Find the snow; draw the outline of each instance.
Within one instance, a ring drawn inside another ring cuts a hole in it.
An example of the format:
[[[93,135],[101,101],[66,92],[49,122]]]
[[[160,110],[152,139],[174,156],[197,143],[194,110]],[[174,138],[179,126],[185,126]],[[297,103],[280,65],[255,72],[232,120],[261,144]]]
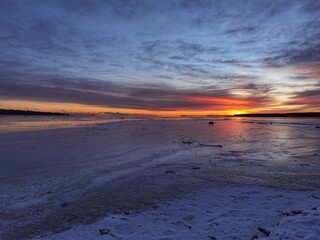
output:
[[[255,187],[221,187],[213,189],[209,189],[197,192],[181,199],[161,204],[158,208],[138,213],[111,215],[94,224],[75,227],[65,232],[49,236],[39,236],[34,239],[48,239],[52,240],[65,239],[101,239],[100,228],[109,230],[107,239],[192,239],[232,239],[250,239],[255,235],[261,237],[265,235],[258,230],[259,226],[271,230],[271,236],[263,239],[318,239],[320,229],[319,210],[315,210],[320,204],[320,200],[311,197],[312,192],[296,192]],[[291,210],[304,209],[301,214],[293,215]],[[284,217],[285,213],[291,214],[294,216]]]
[[[305,210],[300,214],[292,216],[285,217],[281,219],[277,226],[272,227],[270,237],[262,239],[276,239],[311,240],[316,240],[320,239],[320,212],[319,208],[315,208],[311,210]],[[319,207],[319,202],[318,205]]]

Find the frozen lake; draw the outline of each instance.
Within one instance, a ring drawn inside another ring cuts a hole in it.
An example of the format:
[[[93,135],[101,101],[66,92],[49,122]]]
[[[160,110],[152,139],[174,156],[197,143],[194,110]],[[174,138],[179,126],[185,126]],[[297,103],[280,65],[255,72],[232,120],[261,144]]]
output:
[[[213,120],[215,124],[209,125],[207,120],[148,120],[126,121],[97,124],[74,125],[70,128],[60,128],[55,125],[47,129],[37,129],[33,131],[13,131],[0,134],[0,219],[1,229],[0,236],[4,239],[30,238],[37,235],[47,237],[84,224],[92,227],[77,229],[85,235],[102,226],[94,224],[99,220],[114,214],[121,217],[125,211],[141,213],[164,203],[168,204],[179,213],[177,207],[186,202],[187,206],[194,204],[194,211],[200,213],[204,207],[214,212],[215,206],[210,204],[206,199],[216,196],[217,192],[225,191],[216,201],[239,195],[238,207],[246,213],[252,202],[247,203],[242,197],[245,193],[241,190],[233,192],[232,187],[251,187],[244,192],[254,192],[253,188],[263,188],[262,195],[254,195],[251,199],[267,198],[275,188],[281,196],[291,198],[289,202],[297,202],[290,206],[307,209],[316,206],[317,199],[310,197],[313,193],[317,198],[320,187],[320,131],[317,119],[229,119],[219,118]],[[150,218],[158,212],[146,212],[146,216],[133,218],[127,228],[114,227],[117,234],[114,240],[131,232],[136,220],[142,222],[149,218],[151,231],[153,224]],[[276,211],[286,207],[282,204],[277,207],[269,202],[270,206],[266,213],[270,216],[264,224],[271,226],[281,220]],[[188,136],[205,145],[222,145],[222,148],[202,147],[195,143],[182,144],[179,140],[181,135]],[[197,231],[208,235],[199,219]],[[192,194],[196,194],[198,200],[192,201],[182,200]],[[78,233],[73,230],[62,235],[65,239]],[[246,236],[255,234],[254,228],[242,233]],[[263,202],[255,204],[256,208],[263,206]],[[177,199],[181,199],[181,203],[173,203]],[[220,228],[219,236],[225,236]],[[247,225],[256,226],[248,220]],[[107,218],[103,223],[110,223]],[[161,207],[159,214],[164,211]],[[233,222],[226,222],[224,226]]]

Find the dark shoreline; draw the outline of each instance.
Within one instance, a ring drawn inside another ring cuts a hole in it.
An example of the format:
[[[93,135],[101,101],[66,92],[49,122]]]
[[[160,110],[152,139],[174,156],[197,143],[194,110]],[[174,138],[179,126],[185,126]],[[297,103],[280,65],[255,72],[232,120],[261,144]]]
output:
[[[26,110],[11,110],[0,109],[0,115],[7,115],[24,116],[67,116],[70,115],[66,113],[48,112],[41,112]]]
[[[270,117],[275,118],[273,117],[279,118],[277,117],[294,118],[298,118],[296,117],[303,118],[320,118],[320,113],[318,112],[312,112],[308,113],[281,113],[263,114],[241,114],[233,115],[233,117],[262,117],[266,118]]]

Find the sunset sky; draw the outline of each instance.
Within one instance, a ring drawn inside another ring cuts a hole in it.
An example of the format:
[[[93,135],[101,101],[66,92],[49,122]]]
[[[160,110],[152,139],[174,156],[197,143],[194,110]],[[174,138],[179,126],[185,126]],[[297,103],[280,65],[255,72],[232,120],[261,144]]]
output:
[[[287,112],[308,112],[320,111],[320,1],[293,0],[209,1],[192,0],[188,1],[178,0],[145,1],[107,0],[47,0],[0,0],[0,108],[11,109],[25,109],[46,111],[91,112],[104,112],[145,113],[169,115],[192,114],[215,114]]]

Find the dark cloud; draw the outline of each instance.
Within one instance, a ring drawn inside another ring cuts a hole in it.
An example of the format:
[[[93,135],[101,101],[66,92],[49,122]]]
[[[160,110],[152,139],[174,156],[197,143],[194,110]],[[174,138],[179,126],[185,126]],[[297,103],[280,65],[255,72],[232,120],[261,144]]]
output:
[[[2,98],[31,100],[52,102],[73,103],[118,108],[126,108],[150,110],[186,110],[191,108],[202,109],[209,109],[215,107],[220,108],[225,107],[226,103],[218,99],[226,99],[229,106],[228,100],[234,101],[234,105],[237,106],[237,100],[243,100],[240,96],[234,95],[225,90],[215,90],[213,89],[200,91],[196,90],[180,90],[161,85],[137,86],[131,86],[93,80],[90,81],[81,79],[58,79],[49,81],[48,85],[40,84],[34,85],[21,82],[17,83],[13,83],[9,81],[0,81],[0,93]],[[245,99],[248,105],[253,106],[258,106],[262,105],[271,100],[267,97],[254,95]],[[201,101],[202,98],[212,99],[212,101]]]
[[[270,66],[285,66],[290,65],[295,66],[304,65],[315,64],[320,63],[320,44],[318,43],[314,45],[310,45],[308,40],[307,40],[304,46],[303,46],[299,49],[289,50],[285,50],[279,55],[273,56],[275,57],[268,57],[264,59],[264,62]]]
[[[198,43],[188,42],[181,40],[176,40],[172,41],[168,40],[159,40],[143,42],[142,45],[145,53],[150,56],[159,57],[164,56],[173,59],[187,60],[201,54],[207,54],[209,55],[220,50],[216,47],[212,46],[205,46]],[[170,57],[174,53],[176,54],[174,58]]]
[[[178,101],[180,99],[167,99],[168,94],[164,95],[156,95],[158,91],[149,90],[147,96],[139,96],[139,91],[136,92],[131,89],[127,89],[116,86],[105,86],[109,90],[101,91],[93,91],[76,88],[67,88],[43,86],[26,84],[22,83],[18,85],[7,83],[1,83],[1,87],[0,91],[2,98],[17,99],[39,101],[50,102],[73,103],[78,103],[82,104],[118,108],[126,108],[150,110],[158,109],[159,110],[166,110],[185,109],[189,106],[196,107],[207,107],[195,102]],[[134,93],[135,97],[130,96]],[[127,90],[124,94],[123,90]]]
[[[296,50],[286,54],[287,60],[288,58],[289,63],[297,65],[299,64],[320,63],[320,43],[318,43],[318,44],[310,46],[305,47],[300,50]],[[320,33],[319,35],[319,40],[320,38]]]
[[[146,61],[148,64],[148,68],[157,69],[162,69],[164,72],[169,73],[174,73],[180,75],[178,76],[182,76],[201,77],[210,76],[210,72],[208,71],[200,65],[196,64],[184,63],[178,63],[174,61],[156,60],[147,58]]]
[[[181,51],[182,55],[184,55],[188,57],[194,57],[195,55],[204,53],[207,54],[211,54],[218,51],[219,50],[217,47],[211,46],[204,46],[200,44],[196,43],[192,43],[186,42],[182,40],[178,40],[177,43],[177,48]]]
[[[147,11],[149,7],[148,1],[130,0],[116,0],[118,1],[110,0],[95,0],[94,2],[90,0],[70,0],[66,1],[62,0],[58,0],[57,2],[62,9],[69,13],[72,13],[80,15],[88,15],[92,16],[110,11],[119,16],[125,18],[130,18],[141,15]]]
[[[274,89],[274,87],[272,85],[268,84],[262,84],[248,83],[250,84],[241,85],[236,88],[236,89],[243,90],[247,90],[247,91],[252,93],[261,95],[271,93]]]
[[[320,36],[319,23],[320,25],[320,15],[319,18],[315,20],[311,20],[305,24],[304,28],[300,29],[302,31],[297,33],[296,39],[287,42],[283,44],[280,49],[276,49],[270,52],[270,56],[263,59],[263,62],[269,65],[276,65],[283,66],[292,65],[290,66],[305,65],[316,64],[320,63],[320,46],[319,42]]]
[[[307,106],[310,108],[314,108],[319,110],[320,102],[320,88],[316,88],[318,89],[302,91],[298,92],[295,92],[288,102],[285,103],[288,105],[302,105]]]
[[[312,14],[316,13],[316,14],[320,15],[320,2],[318,0],[314,0],[310,2],[308,2],[304,5],[302,6],[302,10],[306,11],[307,12],[311,12]]]
[[[224,59],[213,59],[213,61],[212,59],[213,63],[217,63],[226,64],[224,63],[229,64],[238,64],[239,62],[238,60],[232,59],[222,60]]]
[[[299,92],[295,93],[293,98],[303,98],[314,97],[318,97],[319,101],[320,99],[320,88],[317,89],[304,91],[303,92]]]
[[[211,0],[180,0],[182,1],[178,1],[178,5],[188,9],[202,8],[206,8],[211,7],[213,3],[212,2]]]
[[[225,32],[225,34],[250,34],[254,32],[258,29],[260,28],[256,26],[249,26],[247,27],[243,27],[230,29]]]

